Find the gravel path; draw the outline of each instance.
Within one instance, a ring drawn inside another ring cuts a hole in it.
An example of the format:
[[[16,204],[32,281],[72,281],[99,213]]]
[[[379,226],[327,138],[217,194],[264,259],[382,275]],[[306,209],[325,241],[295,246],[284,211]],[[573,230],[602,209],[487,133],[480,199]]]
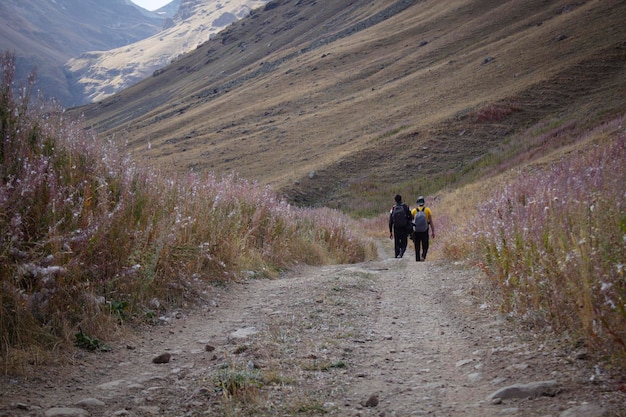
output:
[[[163,324],[112,343],[113,352],[99,353],[78,352],[70,365],[37,368],[37,373],[28,378],[4,377],[0,380],[0,416],[280,416],[305,415],[352,416],[602,416],[625,416],[625,396],[619,385],[602,372],[596,372],[585,349],[573,350],[506,320],[477,296],[483,291],[476,280],[476,273],[441,261],[423,262],[392,258],[389,242],[381,242],[381,260],[354,265],[305,267],[278,280],[251,280],[225,287],[210,288],[205,295],[207,306],[192,313],[175,312],[161,320]],[[499,396],[505,399],[487,398],[498,390],[517,384],[526,384]],[[518,399],[506,397],[525,389]],[[162,363],[153,363],[160,354]]]

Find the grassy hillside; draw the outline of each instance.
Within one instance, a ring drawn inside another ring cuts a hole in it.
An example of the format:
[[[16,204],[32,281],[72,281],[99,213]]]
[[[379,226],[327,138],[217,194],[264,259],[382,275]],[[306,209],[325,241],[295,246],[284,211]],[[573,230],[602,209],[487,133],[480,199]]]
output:
[[[331,3],[294,1],[276,2],[231,27],[166,69],[161,74],[96,105],[78,110],[105,136],[126,144],[134,154],[170,171],[234,172],[274,187],[291,201],[308,205],[329,205],[364,216],[384,212],[396,191],[414,195],[432,192],[461,178],[471,166],[511,145],[514,135],[543,124],[564,125],[581,118],[592,124],[607,120],[623,112],[626,71],[626,29],[623,24],[626,6],[620,1],[590,1],[575,3],[564,1],[476,1],[464,0],[355,2],[343,0]]]
[[[541,133],[533,131],[520,138],[533,145],[489,169],[501,173],[478,179],[472,183],[443,194],[435,206],[439,234],[436,251],[443,257],[476,265],[486,275],[484,301],[499,305],[503,313],[520,325],[539,333],[557,334],[568,339],[573,344],[587,344],[598,357],[604,357],[619,370],[626,362],[626,282],[624,278],[624,262],[626,258],[626,197],[624,185],[626,181],[626,133],[623,115],[609,122],[592,128],[570,125],[566,128],[548,129]]]

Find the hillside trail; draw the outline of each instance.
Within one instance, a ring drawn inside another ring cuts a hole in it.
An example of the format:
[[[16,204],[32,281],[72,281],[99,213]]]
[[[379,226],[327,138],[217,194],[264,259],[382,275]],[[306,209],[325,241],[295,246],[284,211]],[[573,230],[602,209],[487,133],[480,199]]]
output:
[[[252,279],[226,286],[209,288],[203,296],[207,306],[188,312],[178,311],[160,319],[162,323],[112,343],[110,352],[77,351],[71,364],[40,367],[31,377],[1,377],[0,416],[278,416],[303,415],[354,416],[596,416],[624,415],[625,394],[596,366],[595,370],[585,350],[569,351],[566,345],[517,326],[481,299],[482,288],[475,271],[442,261],[415,262],[410,246],[404,259],[393,259],[391,241],[379,241],[380,259],[353,265],[304,266],[278,279]],[[494,400],[487,397],[505,386],[551,381],[546,389],[514,399]],[[157,355],[170,354],[169,360],[153,363]]]

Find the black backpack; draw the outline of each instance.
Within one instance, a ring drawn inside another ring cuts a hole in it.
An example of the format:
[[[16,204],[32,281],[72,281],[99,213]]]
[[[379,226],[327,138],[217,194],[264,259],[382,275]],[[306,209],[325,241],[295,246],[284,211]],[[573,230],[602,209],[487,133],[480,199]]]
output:
[[[404,204],[398,204],[393,207],[392,216],[393,223],[395,227],[404,227],[408,225],[407,212]]]

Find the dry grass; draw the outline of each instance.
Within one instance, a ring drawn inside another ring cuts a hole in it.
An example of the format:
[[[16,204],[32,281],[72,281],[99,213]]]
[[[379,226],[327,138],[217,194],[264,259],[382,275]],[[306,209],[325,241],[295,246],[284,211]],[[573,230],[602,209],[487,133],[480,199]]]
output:
[[[555,144],[542,141],[547,156],[533,159],[533,164],[509,170],[488,182],[480,181],[446,195],[440,204],[443,227],[441,251],[449,258],[472,261],[483,270],[494,291],[493,298],[506,313],[523,323],[538,328],[547,328],[571,335],[574,340],[581,340],[619,367],[626,362],[626,311],[624,305],[623,263],[626,256],[624,249],[625,222],[623,184],[626,177],[623,166],[625,137],[622,117],[586,132],[562,130],[558,137],[548,134],[553,140],[574,144],[564,146],[556,152],[549,152]]]
[[[356,231],[358,223],[340,212],[325,208],[307,209],[294,207],[279,197],[270,189],[232,175],[219,178],[209,173],[202,175],[166,175],[157,170],[140,166],[124,155],[111,143],[103,144],[77,123],[66,119],[62,111],[50,103],[29,101],[32,84],[13,92],[14,60],[8,52],[0,61],[2,76],[0,87],[0,160],[0,252],[2,259],[0,266],[0,358],[7,370],[16,368],[13,359],[16,351],[37,352],[33,347],[54,351],[71,344],[91,350],[107,350],[106,340],[115,336],[118,328],[126,322],[152,322],[156,315],[174,306],[199,300],[202,287],[251,275],[272,277],[299,263],[313,264],[358,262],[376,256],[373,243]]]

